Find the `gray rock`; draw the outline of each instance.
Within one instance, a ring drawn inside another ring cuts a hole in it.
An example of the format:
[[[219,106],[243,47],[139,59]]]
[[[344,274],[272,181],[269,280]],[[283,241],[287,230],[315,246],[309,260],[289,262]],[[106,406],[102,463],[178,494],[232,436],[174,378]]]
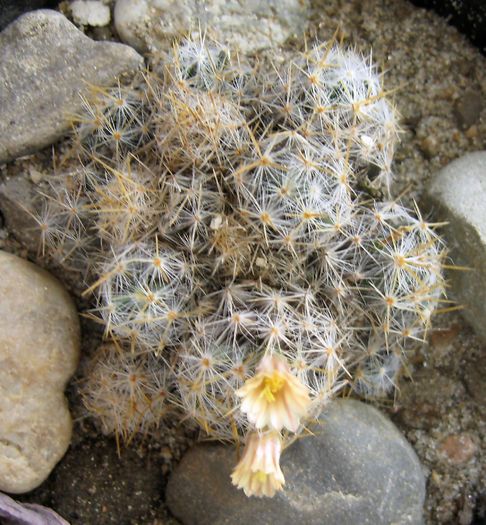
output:
[[[101,85],[113,84],[117,77],[131,74],[142,65],[143,59],[130,47],[120,44],[94,41],[87,37],[60,13],[48,10],[37,10],[23,15],[5,29],[0,35],[0,105],[2,112],[0,123],[0,163],[34,151],[52,143],[64,135],[70,128],[70,117],[81,111],[82,103],[79,93],[88,90],[88,84]]]
[[[66,399],[63,392],[67,382],[76,369],[79,357],[79,322],[74,304],[65,290],[52,276],[29,262],[0,250],[0,486],[0,490],[12,493],[22,493],[33,489],[45,479],[64,454],[70,442],[72,423]]]
[[[301,36],[305,30],[308,22],[309,4],[308,0],[248,0],[244,2],[237,0],[208,0],[204,2],[189,0],[182,2],[178,0],[117,0],[114,12],[115,25],[120,38],[137,49],[150,51],[169,48],[174,38],[201,29],[208,30],[208,34],[219,42],[229,44],[233,48],[243,52],[252,52],[281,44],[291,35]]]
[[[481,337],[486,341],[486,151],[468,154],[452,162],[436,174],[427,189],[427,198],[434,211],[437,218],[448,222],[441,232],[446,238],[452,261],[457,266],[466,267],[470,270],[451,271],[448,276],[452,285],[453,298],[464,306],[463,315]]]
[[[469,360],[466,364],[464,371],[464,379],[468,392],[477,403],[480,409],[486,414],[486,406],[485,402],[486,396],[486,378],[484,372],[486,369],[486,353],[484,353],[477,359]]]
[[[34,218],[36,194],[35,187],[26,172],[7,179],[3,184],[0,184],[0,211],[3,215],[7,227],[10,233],[14,235],[31,254],[35,254],[39,253],[42,244],[41,239],[41,231]]]
[[[285,490],[271,499],[246,498],[245,494],[231,485],[230,474],[236,462],[235,450],[219,445],[198,445],[187,453],[169,480],[166,496],[170,511],[186,525],[273,525],[277,523],[281,525],[363,525],[422,524],[422,509],[425,496],[425,481],[419,461],[413,449],[390,421],[375,408],[355,400],[340,400],[332,403],[320,418],[320,425],[313,429],[315,436],[300,439],[285,451],[282,457],[282,469],[286,478]]]
[[[482,110],[484,106],[482,93],[478,90],[469,89],[464,92],[462,96],[455,105],[454,109],[454,113],[458,124],[461,129],[466,130],[478,121]]]

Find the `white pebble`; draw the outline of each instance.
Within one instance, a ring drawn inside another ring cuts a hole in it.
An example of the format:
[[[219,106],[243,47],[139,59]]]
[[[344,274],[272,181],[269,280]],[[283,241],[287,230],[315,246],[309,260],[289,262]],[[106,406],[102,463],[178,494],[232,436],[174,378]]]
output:
[[[101,1],[93,0],[74,0],[70,5],[71,12],[74,22],[79,25],[90,26],[105,26],[109,24],[110,20],[110,10],[108,6],[103,4]]]

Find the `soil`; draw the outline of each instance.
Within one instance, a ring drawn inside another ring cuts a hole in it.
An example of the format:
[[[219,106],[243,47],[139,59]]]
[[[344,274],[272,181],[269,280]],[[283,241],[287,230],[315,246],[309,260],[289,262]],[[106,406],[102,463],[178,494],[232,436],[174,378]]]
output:
[[[432,174],[455,158],[469,151],[486,149],[486,58],[443,19],[404,0],[313,0],[310,33],[322,40],[330,39],[338,26],[340,37],[365,52],[372,47],[374,60],[386,71],[385,78],[402,118],[403,133],[395,158],[396,190],[406,202],[420,201],[424,188]],[[486,407],[486,349],[462,319],[459,311],[437,316],[426,346],[418,349],[410,370],[411,378],[403,381],[395,398],[380,403],[414,447],[428,475],[428,492],[425,510],[426,524],[486,524]],[[164,505],[164,490],[168,475],[194,438],[181,428],[173,428],[152,440],[139,442],[118,454],[116,441],[101,435],[92,421],[86,419],[73,381],[68,393],[76,422],[71,448],[43,486],[18,499],[49,505],[74,525],[149,525],[176,524]],[[51,153],[49,149],[28,158],[21,159],[0,169],[0,180],[32,168],[48,174]],[[0,215],[0,247],[25,257],[29,254],[7,230]],[[99,338],[99,330],[87,321],[83,325],[85,358],[91,354]],[[108,28],[89,35],[101,38],[113,38]],[[288,46],[299,45],[297,39]]]

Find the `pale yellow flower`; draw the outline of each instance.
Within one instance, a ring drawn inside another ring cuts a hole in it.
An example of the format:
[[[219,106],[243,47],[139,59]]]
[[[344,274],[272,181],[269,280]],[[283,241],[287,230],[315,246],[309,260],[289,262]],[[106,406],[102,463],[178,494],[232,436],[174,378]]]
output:
[[[279,464],[282,445],[279,433],[275,432],[269,432],[262,434],[255,432],[249,435],[241,460],[235,468],[231,477],[232,483],[245,492],[246,496],[252,496],[263,497],[261,496],[273,497],[276,491],[281,490],[285,480]]]
[[[297,431],[300,424],[300,419],[306,415],[311,401],[309,395],[307,387],[301,383],[299,379],[291,373],[288,363],[282,358],[274,355],[266,355],[261,361],[253,378],[248,379],[242,387],[236,392],[238,396],[243,398],[241,409],[247,416],[249,421],[258,429],[268,428],[279,431],[284,427],[293,432]]]

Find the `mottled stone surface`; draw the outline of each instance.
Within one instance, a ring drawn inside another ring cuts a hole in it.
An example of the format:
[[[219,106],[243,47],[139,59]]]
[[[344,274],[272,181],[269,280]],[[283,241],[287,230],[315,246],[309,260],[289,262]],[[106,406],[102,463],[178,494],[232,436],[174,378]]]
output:
[[[199,445],[190,450],[172,475],[167,488],[167,502],[173,514],[186,525],[246,525],[254,523],[261,525],[323,525],[363,525],[422,524],[422,508],[425,496],[425,481],[421,466],[412,448],[392,423],[375,408],[354,400],[334,401],[320,418],[320,424],[312,429],[316,436],[300,439],[285,451],[281,462],[286,481],[285,491],[270,499],[248,498],[230,484],[230,474],[236,462],[236,455],[234,449],[218,445]]]
[[[0,211],[2,214],[9,232],[13,234],[31,254],[36,254],[41,251],[42,247],[41,236],[41,231],[33,216],[36,210],[34,204],[36,196],[36,187],[31,181],[26,172],[7,179],[4,183],[0,184]]]
[[[72,301],[59,282],[43,270],[24,260],[0,250],[0,486],[0,490],[12,493],[26,492],[38,486],[48,475],[64,454],[70,442],[72,423],[66,399],[63,392],[67,382],[76,369],[79,356],[79,325],[77,313]]]
[[[117,0],[114,13],[115,25],[119,35],[122,40],[140,50],[168,49],[174,37],[201,29],[220,42],[230,44],[232,48],[245,52],[252,52],[281,44],[291,35],[302,36],[307,26],[308,0],[250,0],[243,2],[236,0],[209,0],[202,2],[195,0],[182,1],[174,0]]]
[[[117,77],[131,74],[142,65],[142,57],[131,48],[122,44],[106,42],[96,42],[87,37],[60,13],[48,10],[38,10],[23,15],[7,27],[0,35],[0,104],[2,116],[0,120],[0,163],[35,151],[56,141],[70,129],[70,117],[81,111],[82,103],[79,93],[88,90],[88,85],[112,85]]]
[[[435,175],[427,190],[427,197],[437,219],[449,222],[440,231],[446,239],[452,261],[457,266],[468,268],[449,272],[448,276],[452,284],[453,298],[464,306],[463,315],[481,337],[486,341],[486,150],[468,154],[452,162]]]

